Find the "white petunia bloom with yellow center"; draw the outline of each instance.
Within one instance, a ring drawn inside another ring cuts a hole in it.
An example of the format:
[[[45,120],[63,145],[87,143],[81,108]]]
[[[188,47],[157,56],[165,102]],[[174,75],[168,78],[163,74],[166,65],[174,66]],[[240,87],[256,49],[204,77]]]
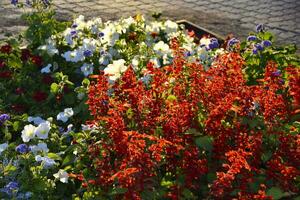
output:
[[[22,133],[21,137],[22,137],[23,142],[28,142],[35,137],[35,132],[37,127],[34,126],[30,124],[28,125],[26,125],[21,133]]]
[[[50,122],[47,121],[42,123],[35,129],[35,132],[34,132],[36,136],[40,139],[47,139],[48,137],[49,132],[51,128],[51,126]]]

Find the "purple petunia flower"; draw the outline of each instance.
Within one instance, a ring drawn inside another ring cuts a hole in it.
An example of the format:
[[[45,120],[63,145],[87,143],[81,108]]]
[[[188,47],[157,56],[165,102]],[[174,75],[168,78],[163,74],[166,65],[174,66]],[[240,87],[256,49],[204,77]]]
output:
[[[263,24],[258,24],[256,27],[256,32],[263,32],[264,30],[265,29]]]
[[[184,51],[184,56],[187,57],[191,56],[191,52],[190,51],[186,51],[185,53]]]
[[[230,47],[240,42],[238,39],[234,38],[230,39],[228,42],[228,46]]]
[[[21,144],[16,147],[16,151],[23,154],[28,152],[29,151],[29,147],[25,144]]]
[[[247,41],[253,41],[257,39],[257,37],[253,35],[251,35],[247,37]]]
[[[18,191],[19,189],[19,184],[17,182],[13,181],[9,182],[5,187],[4,185],[4,188],[0,190],[10,196],[14,193],[12,192]]]
[[[10,116],[7,114],[1,114],[0,117],[0,125],[1,125],[6,121],[10,119]]]
[[[209,45],[209,49],[212,49],[220,47],[219,46],[218,40],[215,38],[211,38],[211,43]]]
[[[27,5],[25,6],[32,6],[32,2],[31,4],[30,0],[26,0],[25,4]]]
[[[18,3],[18,0],[11,0],[11,5],[12,3],[15,7]]]
[[[262,42],[262,44],[264,47],[268,47],[272,45],[272,42],[268,40],[266,40]]]
[[[252,51],[252,53],[256,55],[258,52],[257,48],[254,48]]]
[[[85,57],[91,57],[93,53],[92,52],[91,50],[85,50],[83,54],[84,54]]]
[[[284,85],[285,81],[283,79],[279,79],[278,82],[280,85]]]
[[[260,44],[255,44],[255,48],[260,51],[264,50],[264,47]]]

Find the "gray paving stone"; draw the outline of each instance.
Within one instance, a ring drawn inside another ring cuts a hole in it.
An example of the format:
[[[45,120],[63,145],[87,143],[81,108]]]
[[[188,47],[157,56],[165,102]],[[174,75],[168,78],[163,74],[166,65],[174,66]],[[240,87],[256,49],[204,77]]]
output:
[[[89,18],[98,16],[106,20],[112,20],[122,16],[126,17],[131,15],[135,15],[138,12],[149,15],[154,11],[161,11],[164,17],[168,17],[174,20],[181,19],[187,19],[201,26],[212,30],[221,35],[225,35],[229,33],[234,33],[238,37],[246,36],[249,31],[254,30],[256,23],[265,23],[278,37],[278,41],[285,43],[297,43],[300,47],[300,0],[205,0],[104,0],[53,0],[58,14],[58,19],[65,20],[69,20],[75,15],[83,14]],[[4,37],[4,33],[18,33],[25,28],[24,23],[19,18],[21,11],[16,9],[10,4],[10,0],[0,0],[0,39]]]

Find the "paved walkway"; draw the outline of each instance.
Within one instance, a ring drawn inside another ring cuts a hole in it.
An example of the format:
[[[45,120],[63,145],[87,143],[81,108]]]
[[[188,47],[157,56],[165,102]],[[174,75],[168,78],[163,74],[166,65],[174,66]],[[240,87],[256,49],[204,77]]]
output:
[[[230,33],[235,33],[235,36],[241,38],[246,37],[248,32],[254,30],[257,23],[264,23],[268,29],[272,31],[276,36],[277,42],[281,44],[286,43],[292,43],[297,44],[300,48],[300,0],[207,0],[87,0],[53,0],[56,9],[58,14],[58,18],[63,20],[70,19],[75,15],[82,14],[90,18],[98,16],[105,20],[111,20],[132,15],[139,13],[150,14],[155,11],[161,11],[164,17],[168,17],[174,20],[185,19],[224,36]],[[0,38],[3,37],[3,33],[16,33],[25,28],[24,23],[19,18],[21,10],[16,9],[10,4],[10,0],[0,0]]]

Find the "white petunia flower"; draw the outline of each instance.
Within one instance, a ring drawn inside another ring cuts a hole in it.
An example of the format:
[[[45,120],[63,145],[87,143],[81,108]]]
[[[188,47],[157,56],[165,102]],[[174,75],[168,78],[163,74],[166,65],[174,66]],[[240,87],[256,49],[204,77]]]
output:
[[[42,123],[36,128],[34,133],[35,133],[36,136],[40,139],[47,139],[48,137],[49,132],[51,128],[50,124],[51,123],[47,121],[43,123]]]
[[[52,66],[52,64],[48,64],[47,66],[41,69],[41,73],[50,73],[51,71],[51,69],[50,69]]]
[[[82,30],[86,28],[87,26],[86,22],[85,21],[85,17],[83,15],[79,15],[78,18],[77,17],[74,21],[74,25],[75,23],[77,25],[77,29],[80,30]]]
[[[64,114],[64,112],[60,112],[57,116],[57,120],[59,120],[63,122],[67,122],[68,120],[68,116],[67,118]]]
[[[28,122],[32,122],[36,125],[38,126],[40,124],[44,122],[45,122],[45,120],[38,116],[39,117],[33,117],[29,116],[27,120]]]
[[[97,128],[97,126],[95,125],[89,125],[81,124],[82,130],[85,131],[91,131]]]
[[[38,47],[38,49],[47,51],[47,53],[51,56],[52,56],[59,53],[58,48],[57,50],[56,45],[54,41],[55,40],[52,40],[51,38],[46,41],[47,44],[45,45],[41,45],[43,46]]]
[[[114,81],[121,77],[121,73],[125,72],[129,66],[125,65],[125,61],[124,59],[120,59],[118,60],[113,61],[113,63],[108,65],[104,70],[104,73],[109,75],[109,79],[113,81]]]
[[[159,55],[163,55],[169,53],[170,53],[170,49],[168,44],[167,44],[162,41],[160,41],[154,45],[153,50]]]
[[[62,53],[62,57],[64,57],[65,58],[67,62],[72,62],[77,63],[75,62],[83,61],[85,58],[82,50],[78,49],[77,49],[73,51],[68,51],[63,54]]]
[[[35,159],[37,162],[42,162],[43,167],[46,168],[52,167],[52,166],[56,164],[56,162],[52,159],[47,156],[41,157],[43,156],[37,155],[36,154]]]
[[[95,39],[91,38],[87,38],[83,39],[82,49],[83,51],[86,50],[91,50],[89,51],[94,52],[96,50],[97,42]]]
[[[155,32],[153,33],[159,33],[162,27],[162,22],[155,21],[151,22],[152,23],[146,25],[146,28],[145,28],[147,32],[151,33]]]
[[[61,135],[65,136],[69,134],[72,130],[73,126],[73,124],[69,124],[67,127],[67,131],[63,132],[63,134]]]
[[[67,122],[69,118],[73,116],[74,114],[73,109],[71,108],[68,108],[64,109],[64,112],[60,112],[57,116],[57,120],[64,121],[62,122]]]
[[[158,58],[153,58],[148,61],[152,63],[153,63],[155,68],[157,68],[161,67],[161,66],[160,62]]]
[[[28,125],[26,125],[23,130],[22,133],[21,137],[22,137],[23,142],[28,142],[35,137],[35,131],[37,127],[34,126],[30,124]]]
[[[112,58],[112,55],[111,54],[106,52],[107,53],[105,53],[102,55],[101,56],[99,59],[99,62],[100,64],[105,66],[108,65]]]
[[[204,37],[200,39],[200,46],[204,46],[208,48],[210,43],[211,43],[211,39],[209,38]]]
[[[55,177],[55,178],[60,180],[60,182],[64,183],[68,183],[68,178],[69,176],[67,172],[61,169],[55,174],[52,175]]]
[[[165,27],[165,30],[167,34],[170,34],[176,32],[178,28],[178,24],[172,21],[168,20],[164,23]]]
[[[120,35],[117,31],[115,26],[111,23],[107,25],[101,32],[103,33],[103,37],[101,37],[101,40],[102,44],[107,44],[105,45],[113,46],[118,39],[119,39]]]
[[[128,28],[131,24],[135,24],[136,22],[134,18],[130,16],[130,17],[123,20],[124,23]]]
[[[2,143],[4,144],[0,144],[0,156],[4,150],[5,151],[8,147],[8,143]]]
[[[49,150],[46,143],[38,143],[40,144],[36,145],[29,146],[30,150],[33,154],[38,154],[36,153],[41,152],[45,153],[49,152]]]
[[[94,66],[93,68],[92,64],[90,64],[84,63],[82,67],[81,66],[81,70],[85,77],[86,75],[86,77],[89,76],[91,74],[93,74]]]
[[[65,116],[70,117],[72,117],[74,114],[74,112],[72,108],[68,108],[64,109]]]
[[[139,57],[138,56],[134,56],[134,58],[133,58],[131,63],[133,67],[134,70],[137,70],[138,69],[139,61]]]

